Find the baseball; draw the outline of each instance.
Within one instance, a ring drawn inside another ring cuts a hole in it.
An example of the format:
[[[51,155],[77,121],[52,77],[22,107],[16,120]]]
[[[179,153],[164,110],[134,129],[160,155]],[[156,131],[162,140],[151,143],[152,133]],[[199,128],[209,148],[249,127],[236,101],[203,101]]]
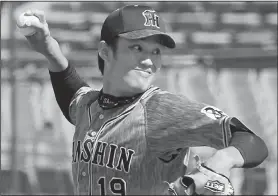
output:
[[[25,36],[29,36],[35,34],[36,30],[34,27],[30,26],[31,24],[40,22],[38,18],[35,16],[26,16],[25,13],[23,13],[18,17],[17,24],[17,25],[19,32]]]

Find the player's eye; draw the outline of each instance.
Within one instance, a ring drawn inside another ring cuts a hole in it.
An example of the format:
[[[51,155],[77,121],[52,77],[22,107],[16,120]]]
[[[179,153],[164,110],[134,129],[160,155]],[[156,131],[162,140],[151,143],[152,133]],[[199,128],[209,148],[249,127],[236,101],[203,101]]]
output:
[[[158,55],[162,53],[161,52],[160,49],[155,49],[153,52],[154,55]]]
[[[139,45],[133,45],[129,47],[130,49],[137,52],[141,52],[142,51],[142,47]]]

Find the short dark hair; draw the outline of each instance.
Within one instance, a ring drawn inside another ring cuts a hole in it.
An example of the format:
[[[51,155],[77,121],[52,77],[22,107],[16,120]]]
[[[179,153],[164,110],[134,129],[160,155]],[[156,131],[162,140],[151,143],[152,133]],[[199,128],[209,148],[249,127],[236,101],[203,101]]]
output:
[[[115,54],[115,53],[117,49],[117,47],[118,37],[114,37],[113,39],[109,40],[106,41],[107,45],[111,47],[114,54]],[[100,56],[98,53],[98,66],[100,71],[103,76],[104,73],[104,61]]]

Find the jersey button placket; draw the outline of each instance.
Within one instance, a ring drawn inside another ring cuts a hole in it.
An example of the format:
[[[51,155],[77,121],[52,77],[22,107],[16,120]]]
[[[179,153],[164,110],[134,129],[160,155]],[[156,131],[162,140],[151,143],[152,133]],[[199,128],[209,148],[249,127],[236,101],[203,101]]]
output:
[[[81,194],[87,194],[88,192],[88,186],[86,182],[88,180],[87,177],[88,176],[86,171],[83,171],[79,174],[83,177],[81,177],[81,181],[79,182],[80,184],[80,188]]]
[[[97,134],[96,131],[91,131],[91,133],[90,131],[88,135],[93,138],[95,138],[96,134]]]
[[[99,120],[100,118],[102,120],[104,117],[103,113],[102,115],[101,113],[99,116]]]

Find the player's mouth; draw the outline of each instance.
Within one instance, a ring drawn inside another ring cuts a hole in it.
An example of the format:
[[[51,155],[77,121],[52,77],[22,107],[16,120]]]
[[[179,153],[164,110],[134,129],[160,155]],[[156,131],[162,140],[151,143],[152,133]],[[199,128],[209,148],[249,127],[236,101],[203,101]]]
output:
[[[152,72],[151,71],[143,70],[136,70],[140,75],[141,77],[146,78],[150,77],[152,74]]]
[[[152,74],[152,71],[149,69],[145,70],[141,69],[135,69],[136,71],[144,73],[150,75]]]

